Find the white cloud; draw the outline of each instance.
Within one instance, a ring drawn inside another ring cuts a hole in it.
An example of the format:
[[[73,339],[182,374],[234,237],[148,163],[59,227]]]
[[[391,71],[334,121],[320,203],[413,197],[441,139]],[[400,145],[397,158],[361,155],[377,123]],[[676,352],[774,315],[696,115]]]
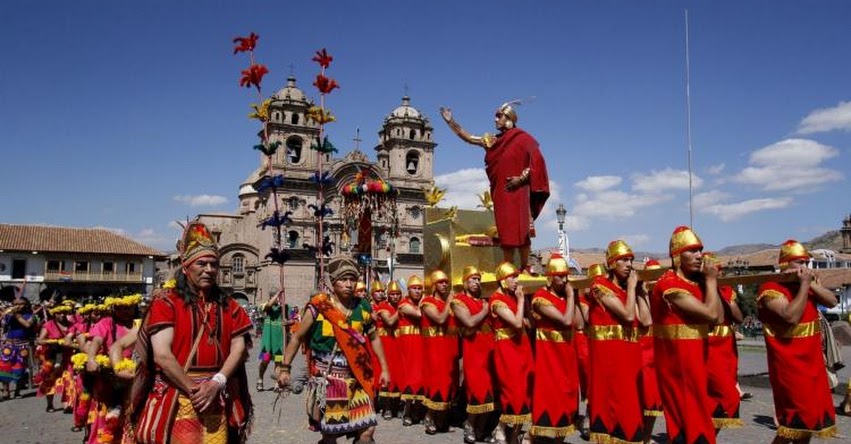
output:
[[[817,109],[811,112],[798,124],[797,134],[809,134],[836,130],[851,131],[851,101],[846,102],[840,102],[836,107]]]
[[[175,201],[187,204],[191,207],[206,206],[218,206],[227,203],[228,199],[222,196],[201,194],[196,196],[188,195],[178,195],[173,198]]]
[[[660,193],[669,190],[689,190],[689,173],[685,170],[675,170],[667,167],[664,171],[653,171],[649,174],[637,174],[633,176],[633,190],[646,193]],[[696,175],[692,175],[693,188],[697,188],[701,186],[702,180]]]
[[[591,192],[598,192],[606,190],[621,184],[622,180],[621,176],[589,176],[575,184],[579,188]]]
[[[671,199],[672,195],[648,194],[632,194],[617,190],[600,192],[592,196],[582,193],[577,196],[577,204],[574,211],[576,215],[587,218],[591,218],[616,219],[626,217],[633,216],[638,209],[651,206]]]
[[[126,236],[126,234],[127,234],[125,230],[120,228],[116,228],[101,226],[95,226],[94,228],[98,229],[102,229],[122,236]]]
[[[748,214],[766,210],[772,210],[786,208],[793,202],[792,198],[786,197],[781,198],[769,198],[753,199],[735,203],[727,204],[716,204],[707,206],[699,209],[699,211],[717,216],[722,222],[728,222],[739,218]]]
[[[480,201],[477,195],[489,190],[489,182],[484,169],[480,168],[468,168],[437,176],[434,179],[435,183],[439,188],[446,189],[446,194],[438,206],[445,207],[456,206],[463,209],[476,209],[480,205]]]
[[[726,166],[725,162],[720,164],[711,166],[708,169],[709,174],[713,175],[717,175],[721,174],[724,170]]]
[[[694,195],[694,205],[698,208],[709,206],[722,202],[728,199],[730,196],[729,194],[722,192],[718,190],[712,190],[707,192],[699,193]]]
[[[765,190],[782,190],[805,189],[829,182],[841,180],[843,176],[841,172],[819,166],[823,162],[839,154],[837,149],[811,140],[803,139],[787,139],[754,151],[750,156],[750,166],[742,170],[736,177],[736,181],[761,187]]]
[[[647,245],[650,240],[650,236],[646,234],[624,234],[617,237],[619,239],[624,240],[634,251],[638,246]]]

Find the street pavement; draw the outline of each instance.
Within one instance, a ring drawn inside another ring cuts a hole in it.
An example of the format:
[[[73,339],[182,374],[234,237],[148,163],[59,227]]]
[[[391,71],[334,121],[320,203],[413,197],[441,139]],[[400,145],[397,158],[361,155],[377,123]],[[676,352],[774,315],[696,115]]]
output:
[[[741,416],[745,424],[744,428],[724,430],[719,437],[718,444],[734,444],[769,443],[774,435],[772,397],[768,381],[764,345],[760,340],[745,340],[740,343],[740,379],[743,389],[753,394],[753,398],[742,402]],[[72,423],[71,416],[60,412],[44,413],[45,401],[35,397],[33,391],[24,391],[24,398],[0,402],[0,444],[28,444],[81,443],[82,433],[71,432]],[[270,390],[257,393],[253,388],[257,373],[257,351],[253,350],[249,362],[250,382],[256,415],[252,434],[248,442],[253,444],[314,443],[319,440],[319,435],[308,430],[302,395],[290,395],[279,400],[277,408],[273,408],[277,394]],[[387,421],[380,419],[375,441],[382,444],[422,443],[435,444],[454,443],[459,444],[463,442],[463,435],[460,429],[453,428],[449,433],[430,436],[425,434],[422,424],[404,428],[398,419]],[[851,417],[837,416],[838,431],[841,439],[835,442],[846,442],[851,434]],[[654,429],[654,443],[665,443],[664,419],[660,418]],[[839,372],[841,387],[845,387],[851,374],[851,369],[847,368]],[[851,347],[843,347],[843,361],[851,366]],[[273,386],[271,369],[267,372],[266,387]],[[570,443],[584,443],[577,434],[569,438]],[[842,395],[834,394],[835,405],[841,401]],[[351,442],[340,439],[340,443]]]

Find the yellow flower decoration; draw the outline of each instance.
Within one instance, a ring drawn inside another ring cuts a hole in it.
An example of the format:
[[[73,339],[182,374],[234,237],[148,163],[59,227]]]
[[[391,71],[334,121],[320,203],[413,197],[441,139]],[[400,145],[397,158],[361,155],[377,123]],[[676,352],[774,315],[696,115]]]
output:
[[[105,307],[124,306],[131,306],[136,305],[140,303],[142,299],[142,294],[134,294],[121,297],[107,297],[104,302]]]
[[[111,366],[111,362],[109,356],[99,354],[95,356],[95,362],[102,368],[110,368]]]
[[[74,370],[79,371],[83,370],[88,359],[88,355],[85,353],[76,353],[70,357]]]
[[[309,119],[315,122],[320,124],[324,124],[335,121],[336,117],[332,115],[330,111],[323,108],[316,106],[314,106],[309,108],[306,114]]]
[[[176,287],[176,280],[174,279],[169,279],[163,284],[162,288],[167,289],[172,289]]]
[[[43,341],[45,345],[63,345],[66,343],[64,339],[46,339]]]
[[[258,120],[262,122],[267,122],[269,119],[269,107],[271,103],[272,99],[266,99],[259,105],[253,103],[249,105],[255,111],[249,114],[249,118]]]
[[[136,367],[136,363],[132,359],[124,358],[112,368],[116,372],[127,371],[134,372]]]
[[[77,311],[78,314],[86,314],[96,309],[97,305],[95,304],[89,303],[79,308]]]
[[[67,305],[63,304],[50,309],[49,308],[49,313],[54,315],[58,314],[69,313],[73,311],[72,307]]]

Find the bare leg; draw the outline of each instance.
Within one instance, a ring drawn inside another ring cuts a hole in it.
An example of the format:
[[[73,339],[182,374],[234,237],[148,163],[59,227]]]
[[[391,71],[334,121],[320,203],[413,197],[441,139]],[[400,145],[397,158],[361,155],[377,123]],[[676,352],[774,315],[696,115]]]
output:
[[[531,244],[526,245],[519,248],[520,255],[521,270],[526,270],[528,266],[530,252]]]
[[[656,420],[656,416],[646,415],[644,418],[644,431],[645,435],[644,444],[648,444],[652,442],[652,436],[653,430]],[[717,430],[716,433],[717,436]]]
[[[371,426],[361,431],[357,438],[353,444],[358,444],[375,443],[373,438],[375,431],[375,426]]]
[[[515,253],[514,255],[515,248],[513,247],[504,247],[502,248],[503,254],[503,260],[504,262],[508,262],[513,264]]]
[[[258,372],[259,374],[256,386],[257,390],[263,390],[264,386],[264,376],[270,362],[261,359],[259,366]]]

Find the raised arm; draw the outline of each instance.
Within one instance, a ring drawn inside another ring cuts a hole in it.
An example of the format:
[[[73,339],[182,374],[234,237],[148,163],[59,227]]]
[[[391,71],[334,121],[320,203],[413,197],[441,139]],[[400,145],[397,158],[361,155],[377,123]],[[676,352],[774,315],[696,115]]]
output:
[[[441,116],[455,134],[460,138],[466,142],[475,145],[488,149],[493,142],[491,137],[487,135],[483,136],[474,136],[462,128],[453,118],[451,109],[443,107],[441,107],[440,112]]]

